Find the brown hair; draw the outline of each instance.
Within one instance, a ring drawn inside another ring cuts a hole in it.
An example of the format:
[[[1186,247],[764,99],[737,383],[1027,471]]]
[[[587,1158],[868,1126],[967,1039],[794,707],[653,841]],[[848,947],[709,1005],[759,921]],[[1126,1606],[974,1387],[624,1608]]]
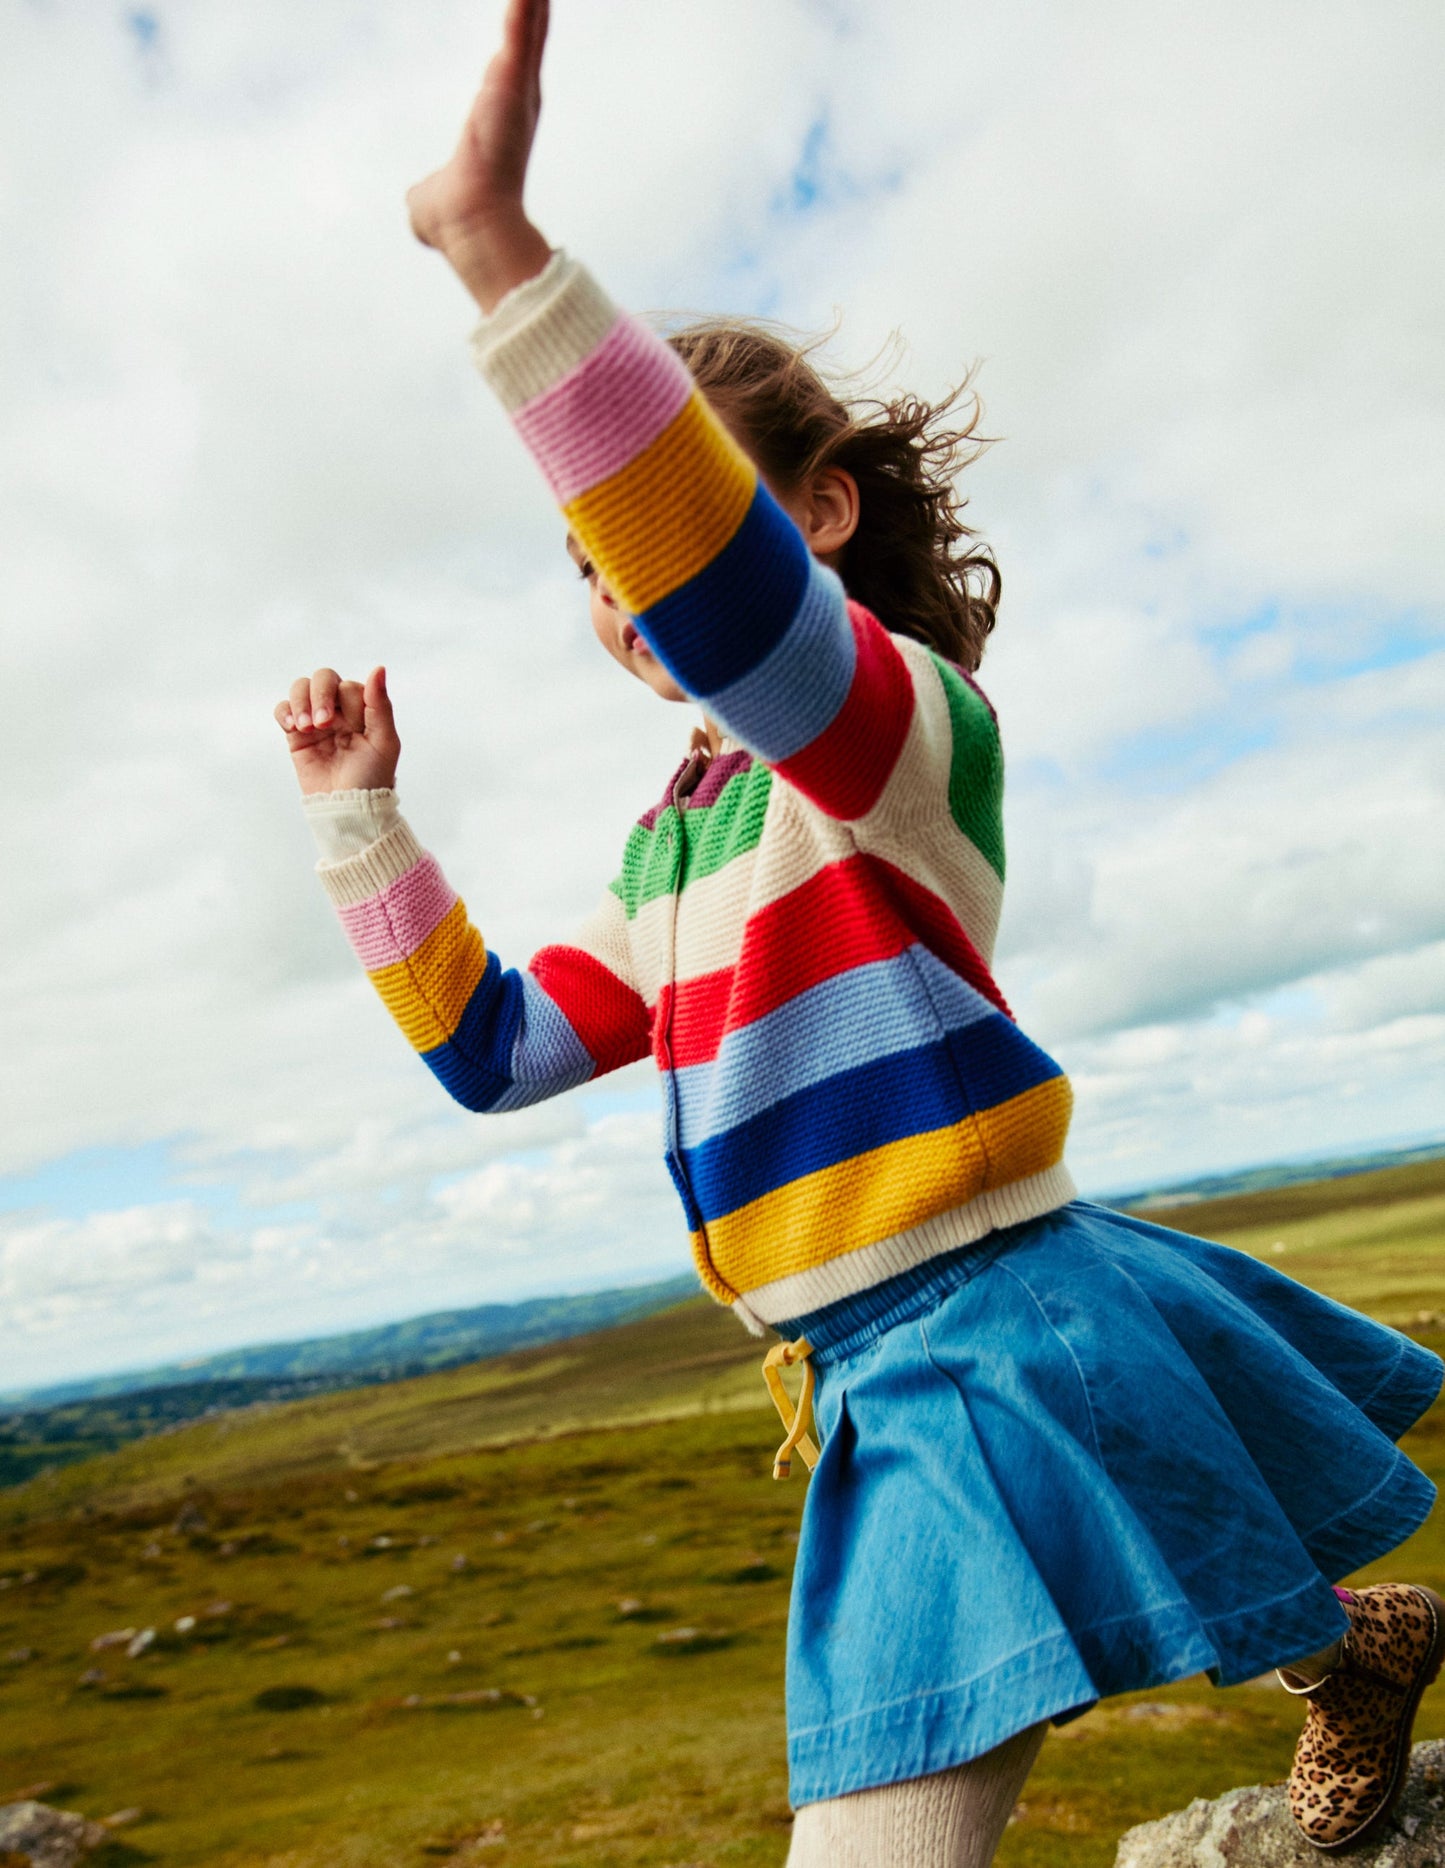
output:
[[[796,488],[827,467],[845,468],[858,482],[861,511],[857,530],[843,549],[840,569],[847,591],[893,632],[913,637],[970,672],[977,668],[996,616],[1002,580],[990,550],[960,516],[965,502],[955,489],[955,476],[989,444],[977,431],[982,409],[968,379],[937,404],[907,394],[891,400],[862,395],[842,401],[811,360],[822,339],[794,341],[778,327],[744,319],[697,322],[670,333],[668,340],[723,419],[733,425],[768,479],[780,489]]]

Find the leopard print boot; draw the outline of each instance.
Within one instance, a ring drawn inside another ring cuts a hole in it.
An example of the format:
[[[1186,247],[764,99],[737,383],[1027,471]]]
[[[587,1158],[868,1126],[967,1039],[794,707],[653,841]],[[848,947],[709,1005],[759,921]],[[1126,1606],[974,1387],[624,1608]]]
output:
[[[1339,1851],[1365,1841],[1383,1827],[1400,1794],[1408,1770],[1412,1727],[1422,1693],[1438,1674],[1445,1649],[1445,1603],[1427,1588],[1387,1583],[1355,1592],[1340,1592],[1350,1620],[1338,1665],[1316,1683],[1297,1687],[1281,1676],[1282,1685],[1310,1702],[1287,1788],[1292,1818],[1309,1843],[1323,1852]]]

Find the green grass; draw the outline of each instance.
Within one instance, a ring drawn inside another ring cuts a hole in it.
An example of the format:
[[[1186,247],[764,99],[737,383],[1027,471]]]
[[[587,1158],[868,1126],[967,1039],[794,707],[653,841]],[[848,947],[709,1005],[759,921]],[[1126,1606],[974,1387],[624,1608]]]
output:
[[[805,1486],[767,1478],[776,1425],[757,1375],[758,1347],[707,1300],[599,1335],[409,1382],[236,1414],[139,1442],[0,1496],[0,1797],[46,1782],[48,1799],[96,1816],[139,1805],[144,1817],[118,1832],[108,1868],[147,1862],[215,1868],[420,1868],[449,1860],[573,1868],[778,1866],[788,1848],[781,1684],[788,1575]],[[1109,1704],[1051,1736],[999,1857],[1004,1865],[1103,1868],[1122,1828],[1198,1796],[1285,1773],[1299,1718],[1293,1701],[1264,1685],[1217,1692],[1198,1681]],[[1173,1221],[1237,1244],[1439,1346],[1445,1305],[1445,1162],[1177,1210]],[[1387,1567],[1445,1589],[1445,1530],[1434,1520]],[[1445,1409],[1414,1432],[1408,1450],[1438,1480],[1445,1476]],[[93,1637],[124,1626],[159,1631],[143,1655],[89,1649]],[[1427,1699],[1418,1735],[1445,1736],[1445,1705]]]

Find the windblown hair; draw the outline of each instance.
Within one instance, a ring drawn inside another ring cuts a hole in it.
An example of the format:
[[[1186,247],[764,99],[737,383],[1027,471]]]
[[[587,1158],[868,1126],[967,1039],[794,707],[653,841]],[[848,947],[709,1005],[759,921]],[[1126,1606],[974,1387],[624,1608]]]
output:
[[[795,342],[779,328],[747,319],[696,322],[670,333],[668,340],[722,419],[733,428],[770,482],[782,491],[797,488],[826,467],[844,468],[856,478],[860,496],[859,526],[843,551],[839,569],[848,594],[873,612],[888,630],[914,638],[971,672],[977,668],[996,617],[1002,580],[990,549],[964,521],[955,477],[989,445],[977,432],[982,409],[968,379],[937,404],[907,394],[891,400],[861,395],[844,401],[812,362],[821,338]]]

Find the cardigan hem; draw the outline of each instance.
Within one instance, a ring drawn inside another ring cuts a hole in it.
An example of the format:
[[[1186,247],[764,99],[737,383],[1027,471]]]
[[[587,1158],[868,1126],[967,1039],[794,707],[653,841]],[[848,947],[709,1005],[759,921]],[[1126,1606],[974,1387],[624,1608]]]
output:
[[[814,1267],[741,1293],[731,1306],[749,1328],[753,1318],[772,1326],[821,1310],[995,1232],[1040,1217],[1075,1200],[1078,1191],[1063,1161],[1037,1174],[982,1193],[969,1202],[935,1216],[913,1228],[832,1258]]]

